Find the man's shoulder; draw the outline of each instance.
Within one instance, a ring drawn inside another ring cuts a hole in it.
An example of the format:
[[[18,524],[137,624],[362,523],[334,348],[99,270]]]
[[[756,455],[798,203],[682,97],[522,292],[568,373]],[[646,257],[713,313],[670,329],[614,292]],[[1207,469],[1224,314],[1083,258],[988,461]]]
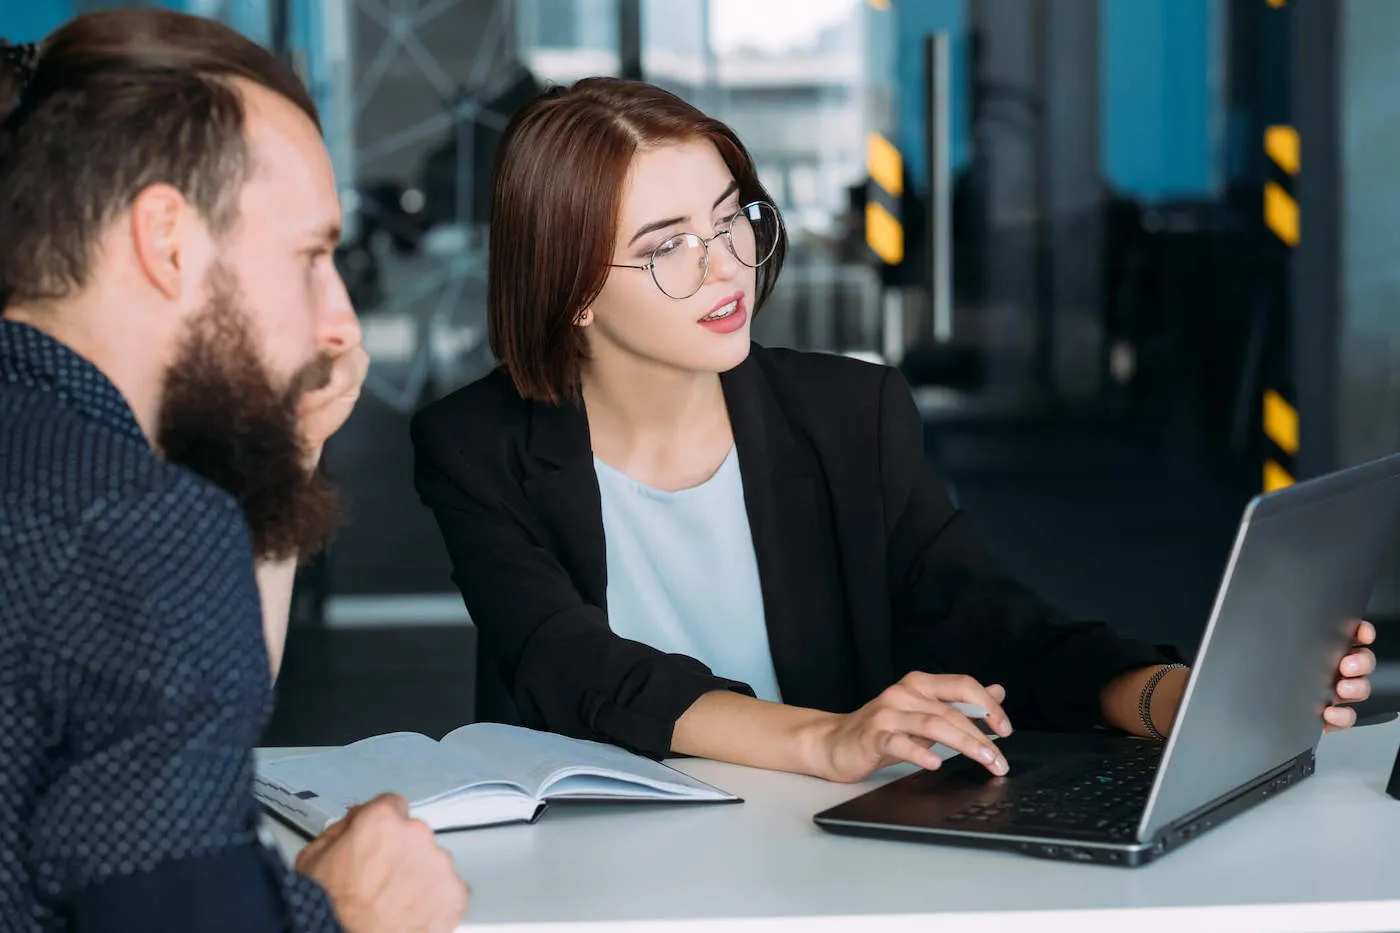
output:
[[[131,603],[130,620],[164,624],[147,610],[166,603],[166,597],[192,578],[209,586],[212,604],[221,588],[243,589],[243,575],[252,580],[252,555],[240,508],[229,494],[185,469],[166,463],[139,441],[117,434],[60,405],[0,392],[0,578],[31,594],[35,616],[51,614],[54,601],[88,592],[115,611],[89,615],[99,628],[116,621],[115,606],[122,601]],[[77,612],[66,621],[48,618],[44,624],[80,625],[87,616]]]
[[[41,513],[47,518],[75,528],[91,520],[93,516],[137,509],[167,500],[172,504],[197,505],[224,521],[238,509],[226,492],[184,469],[164,462],[143,442],[96,423],[42,391],[0,393],[0,495],[22,511]],[[166,533],[179,533],[169,514],[133,525],[132,529],[149,524]]]
[[[46,624],[46,640],[64,655],[65,662],[91,674],[96,682],[119,682],[134,669],[143,669],[172,691],[215,693],[224,703],[258,717],[265,687],[255,674],[266,675],[267,666],[254,557],[241,512],[230,497],[215,494],[198,478],[180,471],[165,473],[141,490],[129,489],[91,501],[74,527],[51,595],[36,615]]]

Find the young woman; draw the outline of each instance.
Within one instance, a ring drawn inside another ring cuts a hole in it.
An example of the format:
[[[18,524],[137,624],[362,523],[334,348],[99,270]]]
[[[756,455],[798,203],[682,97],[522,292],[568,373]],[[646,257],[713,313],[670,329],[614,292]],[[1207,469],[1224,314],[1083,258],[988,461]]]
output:
[[[774,286],[786,249],[781,222],[745,148],[728,128],[661,89],[620,79],[589,79],[545,95],[518,114],[505,134],[496,171],[489,262],[489,329],[499,370],[423,411],[413,424],[419,494],[435,513],[486,660],[479,672],[501,703],[482,715],[619,745],[656,757],[681,753],[853,782],[896,760],[938,768],[930,746],[939,741],[1005,774],[1007,763],[958,704],[981,706],[998,735],[1020,726],[1082,731],[1100,725],[1158,738],[1171,727],[1187,674],[1147,644],[1120,638],[1103,625],[1071,621],[996,569],[924,460],[921,423],[909,389],[896,370],[827,355],[764,349],[749,342],[750,321]],[[1364,698],[1374,658],[1362,648],[1344,660],[1337,702]],[[1326,723],[1348,726],[1355,712],[1330,706]],[[1363,623],[1357,641],[1368,644],[1374,631]]]

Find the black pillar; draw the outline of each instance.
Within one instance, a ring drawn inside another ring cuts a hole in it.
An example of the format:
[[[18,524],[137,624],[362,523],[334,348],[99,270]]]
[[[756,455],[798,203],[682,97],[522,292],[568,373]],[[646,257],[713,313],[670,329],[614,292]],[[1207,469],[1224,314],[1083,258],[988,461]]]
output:
[[[269,6],[269,27],[271,51],[284,61],[290,64],[290,23],[291,15],[290,6],[291,0],[272,0]]]
[[[1300,171],[1295,184],[1302,230],[1292,266],[1290,330],[1291,367],[1296,393],[1300,439],[1297,464],[1299,479],[1324,473],[1341,465],[1337,415],[1341,315],[1344,301],[1341,285],[1341,213],[1343,202],[1340,174],[1340,5],[1332,2],[1299,2],[1295,10],[1293,104],[1300,141]]]
[[[642,37],[640,0],[618,0],[620,77],[635,80],[643,80],[642,60]]]

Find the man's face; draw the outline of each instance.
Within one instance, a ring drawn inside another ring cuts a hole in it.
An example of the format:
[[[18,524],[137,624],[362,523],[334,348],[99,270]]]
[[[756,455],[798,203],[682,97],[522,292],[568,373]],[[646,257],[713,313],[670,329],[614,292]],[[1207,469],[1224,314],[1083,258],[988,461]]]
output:
[[[277,559],[314,552],[330,534],[336,513],[334,493],[321,477],[308,477],[308,465],[317,451],[309,450],[297,407],[307,392],[326,386],[336,362],[360,344],[360,327],[332,258],[339,236],[341,217],[333,172],[325,147],[313,123],[290,102],[256,85],[241,84],[252,167],[239,196],[239,216],[233,230],[213,243],[200,283],[198,304],[186,320],[167,370],[156,441],[168,460],[188,467],[231,492],[243,507],[259,558]]]
[[[286,385],[294,374],[321,355],[337,356],[360,342],[359,324],[332,257],[340,236],[341,213],[333,170],[324,143],[311,121],[292,103],[258,86],[242,87],[247,113],[247,131],[252,162],[250,174],[240,194],[239,219],[234,229],[217,245],[217,265],[227,267],[236,281],[260,353],[277,385]]]
[[[207,277],[207,304],[191,318],[175,359],[166,370],[156,441],[168,461],[190,469],[232,494],[242,508],[258,558],[276,560],[309,555],[322,548],[335,528],[339,513],[334,488],[320,475],[307,475],[307,457],[296,408],[305,393],[324,386],[330,376],[331,358],[317,357],[285,381],[276,377],[258,353],[249,312],[233,273],[225,267],[214,267]]]

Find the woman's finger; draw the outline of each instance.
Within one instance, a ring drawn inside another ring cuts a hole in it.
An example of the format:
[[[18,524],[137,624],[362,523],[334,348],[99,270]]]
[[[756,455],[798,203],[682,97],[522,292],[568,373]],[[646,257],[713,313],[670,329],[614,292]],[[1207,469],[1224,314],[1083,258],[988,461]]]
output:
[[[1355,723],[1357,716],[1355,709],[1343,706],[1329,706],[1324,710],[1323,717],[1327,724],[1337,728],[1348,728]]]
[[[927,699],[945,702],[962,702],[980,707],[987,712],[986,722],[1002,737],[1009,735],[1012,730],[1011,723],[1002,706],[999,698],[973,678],[965,675],[932,675],[920,672],[911,672],[899,682]]]
[[[934,710],[935,715],[942,715],[947,722],[981,742],[992,742],[973,719],[954,706],[944,705],[942,710]],[[992,747],[996,747],[993,742]]]
[[[1340,665],[1340,672],[1345,677],[1362,677],[1374,672],[1376,665],[1376,658],[1374,654],[1369,648],[1361,647],[1353,650],[1346,655]]]
[[[981,763],[996,775],[1005,774],[1010,767],[992,740],[977,730],[966,732],[950,721],[948,716],[935,713],[902,712],[895,720],[896,731],[924,744],[941,743]]]
[[[1372,690],[1371,683],[1367,677],[1344,679],[1338,682],[1336,689],[1336,703],[1352,703],[1364,701],[1370,697]]]
[[[942,766],[942,759],[930,750],[928,746],[914,740],[905,734],[892,733],[886,738],[882,751],[885,756],[910,763],[927,770],[936,770]]]

